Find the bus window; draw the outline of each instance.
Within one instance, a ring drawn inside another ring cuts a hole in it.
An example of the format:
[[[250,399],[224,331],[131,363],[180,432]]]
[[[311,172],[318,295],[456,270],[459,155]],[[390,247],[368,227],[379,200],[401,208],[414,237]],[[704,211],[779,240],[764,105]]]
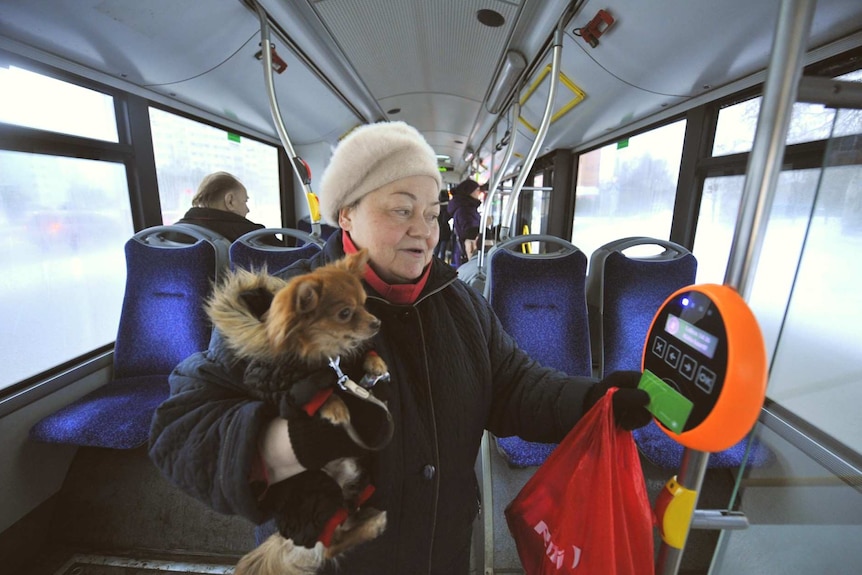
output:
[[[722,108],[719,112],[712,152],[712,156],[719,156],[750,151],[752,146],[760,107],[761,98],[757,97]]]
[[[232,173],[246,186],[249,196],[249,220],[270,227],[282,227],[277,148],[273,146],[211,126],[154,108],[149,109],[162,215],[164,224],[171,224],[179,220],[188,209],[202,179],[211,172],[224,171]]]
[[[542,234],[547,232],[547,222],[549,206],[550,191],[535,189],[532,194],[532,207],[530,221],[530,227],[531,233]],[[540,188],[544,186],[544,173],[537,173],[533,179],[532,186],[536,188]]]
[[[528,221],[525,217],[524,223],[528,222],[530,234],[543,234],[547,233],[547,226],[551,191],[539,189],[545,186],[545,174],[550,172],[539,172],[533,176],[532,182],[527,185],[536,188],[530,191],[522,191],[524,195],[530,194],[531,200],[531,207]],[[530,242],[529,247],[530,253],[539,253],[541,242]],[[518,234],[522,233],[523,229],[517,231]]]
[[[840,111],[836,119],[833,137],[839,136],[856,135],[862,133],[862,110],[854,109],[845,109]],[[835,78],[843,81],[852,81],[862,83],[862,69]]]
[[[862,228],[859,183],[862,179],[862,165],[824,167],[821,181],[810,181],[814,188],[819,188],[787,310],[775,355],[768,394],[771,399],[857,452],[862,452],[862,425],[858,416],[858,402],[847,399],[857,397],[862,380],[862,356],[859,351],[862,334],[862,309],[859,305],[858,286],[862,278],[858,255],[862,244]],[[862,124],[856,124],[857,133],[862,133]]]
[[[4,270],[0,277],[0,313],[5,327],[0,333],[0,346],[4,368],[0,377],[0,388],[4,388],[112,342],[116,336],[125,282],[124,244],[133,233],[125,166],[119,163],[0,150],[0,173],[4,174],[0,188],[0,261]]]
[[[113,98],[108,95],[16,67],[0,68],[0,121],[20,126],[118,143],[118,137]]]
[[[698,258],[697,282],[723,282],[744,182],[744,176],[730,176],[708,177],[705,181],[693,252]],[[855,110],[843,110],[836,118],[835,111],[819,105],[795,103],[788,135],[788,144],[810,141],[815,138],[826,139],[832,134],[836,136],[859,134],[862,123],[862,112]],[[749,151],[752,144],[761,98],[754,98],[722,109],[719,114],[713,153],[717,155]],[[779,221],[786,221],[786,217],[807,214],[813,200],[811,194],[816,188],[820,170],[796,170],[782,172],[776,189],[769,227],[777,227]],[[840,77],[844,80],[862,80],[862,70]],[[853,218],[853,208],[844,210],[844,220]],[[769,230],[763,242],[768,242]],[[846,203],[853,204],[849,198]]]
[[[858,386],[860,325],[862,321],[855,289],[860,280],[860,270],[853,246],[862,244],[862,203],[857,182],[862,178],[862,168],[858,165],[781,172],[749,299],[761,327],[773,367],[767,396],[858,452],[862,449],[858,419],[854,416],[853,403],[840,400],[848,386]],[[693,251],[699,262],[697,283],[722,283],[743,183],[743,176],[707,179],[698,225],[698,232]],[[862,126],[857,120],[855,130],[862,133]],[[842,110],[851,117],[854,111]]]
[[[697,283],[722,283],[726,268],[734,231],[737,214],[744,184],[744,175],[732,176],[709,177],[705,180],[697,225],[697,231],[692,251],[698,260]]]
[[[572,240],[587,256],[604,244],[620,238],[639,235],[665,239],[669,238],[686,123],[682,120],[581,155],[578,170]]]
[[[758,97],[721,109],[719,115],[712,155],[718,156],[736,153],[749,152],[752,146],[762,98]],[[793,107],[786,144],[790,145],[824,139],[830,136],[834,111],[817,104],[796,103]]]
[[[819,169],[783,171],[779,177],[756,274],[755,289],[750,298],[759,300],[762,289],[761,313],[771,302],[786,301],[804,238],[804,234],[820,171]],[[693,252],[698,260],[697,283],[723,283],[744,183],[744,175],[708,178],[705,182]],[[784,308],[767,313],[775,321],[769,321],[759,312],[757,319],[766,324],[780,322]],[[768,329],[764,327],[764,334],[768,341]]]
[[[720,109],[712,154],[718,156],[751,151],[762,98],[757,97]],[[833,124],[836,111],[817,104],[798,103],[794,104],[786,143],[788,145],[826,139],[831,135],[839,136],[857,133],[851,130],[844,131],[851,122],[844,121],[836,124],[834,133]],[[862,69],[836,78],[845,81],[862,81]]]

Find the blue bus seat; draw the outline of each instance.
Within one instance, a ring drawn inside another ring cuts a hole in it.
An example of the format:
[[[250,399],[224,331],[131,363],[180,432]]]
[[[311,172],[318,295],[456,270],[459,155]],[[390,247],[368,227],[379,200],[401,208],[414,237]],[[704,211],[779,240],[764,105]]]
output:
[[[127,272],[125,291],[113,356],[113,377],[111,381],[36,423],[30,430],[30,437],[36,441],[118,449],[133,449],[146,443],[154,410],[169,396],[168,377],[176,365],[191,354],[207,348],[211,334],[211,327],[202,305],[219,273],[227,268],[226,241],[221,252],[211,231],[189,225],[173,225],[148,228],[134,235],[125,245]],[[175,240],[179,235],[190,237],[195,243]]]
[[[553,236],[536,234],[516,236],[498,244],[488,252],[487,279],[485,286],[485,295],[507,331],[524,351],[541,364],[560,370],[574,376],[591,376],[591,359],[585,296],[586,257],[582,251],[569,242]],[[541,465],[556,445],[527,441],[517,436],[496,438],[497,447],[510,466],[528,467]],[[521,252],[520,246],[529,242],[539,242],[545,246],[545,253],[527,254]]]
[[[592,354],[597,376],[602,377],[614,371],[640,369],[644,343],[654,316],[666,298],[679,288],[695,283],[697,260],[689,250],[673,242],[646,237],[629,237],[610,242],[596,249],[591,256],[586,291]],[[647,255],[631,255],[631,252],[649,250]]]
[[[678,289],[695,283],[697,267],[696,257],[683,246],[669,241],[646,237],[627,237],[602,245],[591,256],[587,287],[587,297],[594,364],[600,377],[619,370],[640,370],[644,343],[655,314],[667,298]],[[679,469],[684,448],[660,429],[654,421],[646,426],[634,431],[633,435],[641,453],[659,467]],[[738,467],[742,462],[749,442],[745,439],[727,450],[712,454],[708,464],[710,468]],[[758,442],[754,442],[749,459],[752,464],[762,463],[770,456],[769,451]]]
[[[155,226],[142,230],[139,234],[147,245],[154,246],[172,247],[197,243],[202,240],[210,242],[216,251],[216,259],[217,277],[228,269],[230,240],[217,232],[199,225],[179,222],[167,226]]]
[[[289,228],[266,228],[249,232],[238,238],[230,245],[229,252],[232,270],[238,267],[248,270],[255,270],[266,269],[270,272],[274,273],[301,259],[306,259],[321,251],[324,243],[321,239],[307,232]],[[280,233],[285,239],[289,237],[297,240],[297,247],[280,246],[264,243],[264,238],[275,236]]]

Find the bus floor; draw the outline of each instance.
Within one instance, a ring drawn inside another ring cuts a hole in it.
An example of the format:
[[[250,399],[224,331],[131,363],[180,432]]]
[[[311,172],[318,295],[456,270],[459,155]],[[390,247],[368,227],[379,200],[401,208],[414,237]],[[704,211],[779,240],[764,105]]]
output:
[[[231,573],[238,559],[253,546],[253,525],[244,519],[216,513],[170,484],[152,464],[143,448],[125,451],[80,447],[71,465],[62,489],[53,499],[40,535],[41,546],[17,573],[28,575],[151,575],[157,571],[196,574]],[[510,467],[491,444],[494,512],[494,574],[523,574],[514,543],[507,529],[503,510],[533,473],[535,468],[519,469]],[[690,533],[679,575],[698,575],[707,573],[718,537],[716,531],[694,531]],[[733,485],[731,470],[708,470],[698,508],[721,508],[726,505]],[[659,468],[642,457],[642,464],[651,502],[675,471]],[[470,575],[480,575],[475,561]],[[656,532],[656,550],[661,540]]]
[[[55,496],[43,547],[20,573],[32,575],[151,575],[156,572],[174,572],[196,574],[231,573],[238,559],[254,545],[253,525],[245,519],[219,514],[179,490],[166,480],[148,458],[146,448],[124,451],[81,447],[76,454],[60,492]]]

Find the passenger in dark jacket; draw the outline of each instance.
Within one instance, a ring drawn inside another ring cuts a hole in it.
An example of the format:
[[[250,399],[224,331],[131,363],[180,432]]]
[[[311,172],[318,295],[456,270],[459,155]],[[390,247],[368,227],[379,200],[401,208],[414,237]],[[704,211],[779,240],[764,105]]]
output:
[[[231,242],[248,232],[259,229],[265,229],[263,225],[248,220],[245,216],[249,213],[248,202],[249,197],[245,186],[234,176],[226,172],[216,172],[204,177],[192,201],[192,206],[177,223],[186,223],[202,226],[222,235]],[[284,245],[274,238],[263,238],[262,242],[274,245]]]
[[[338,145],[320,184],[322,215],[342,231],[331,236],[322,252],[279,273],[287,279],[366,247],[371,261],[365,275],[368,310],[382,321],[381,329],[372,344],[388,365],[392,378],[375,392],[386,399],[396,430],[386,449],[368,454],[368,472],[376,490],[367,504],[387,512],[387,526],[382,535],[344,555],[327,573],[414,575],[466,575],[469,571],[471,532],[480,499],[474,468],[484,429],[500,436],[518,435],[533,441],[558,442],[611,384],[620,388],[613,402],[617,424],[629,430],[649,422],[646,393],[636,388],[640,372],[618,372],[601,381],[571,376],[536,364],[505,332],[486,300],[459,279],[453,269],[432,255],[438,239],[439,177],[434,153],[418,132],[400,121],[359,127]],[[179,365],[171,377],[171,397],[157,409],[151,431],[150,456],[171,481],[220,512],[242,515],[259,524],[277,515],[265,505],[265,490],[306,469],[308,461],[340,457],[350,440],[321,440],[308,428],[293,429],[272,405],[246,397],[241,380],[244,368],[216,333],[208,350],[194,355]]]
[[[448,212],[449,192],[446,190],[441,190],[439,198],[440,202],[440,209],[438,217],[439,240],[435,252],[436,256],[446,261],[448,257],[447,252],[452,249],[452,237],[453,233],[449,221],[451,217]]]
[[[457,265],[467,262],[475,251],[480,231],[481,218],[478,209],[481,204],[480,198],[482,193],[480,186],[476,181],[468,179],[463,181],[452,189],[452,196],[448,205],[448,211],[453,219],[453,228],[458,241],[460,258]]]

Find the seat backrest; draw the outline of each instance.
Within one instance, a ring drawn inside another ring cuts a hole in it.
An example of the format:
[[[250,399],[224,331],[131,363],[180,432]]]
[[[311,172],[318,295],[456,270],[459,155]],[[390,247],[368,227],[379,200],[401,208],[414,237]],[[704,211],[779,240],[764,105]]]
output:
[[[695,256],[682,246],[673,242],[647,237],[627,237],[601,246],[591,256],[587,287],[587,301],[594,362],[600,377],[617,370],[640,370],[643,349],[647,333],[656,313],[663,303],[674,291],[695,282],[697,263]],[[647,252],[647,256],[634,254]]]
[[[530,356],[544,365],[558,369],[572,375],[591,375],[591,360],[585,295],[586,257],[582,251],[569,242],[553,236],[535,234],[513,237],[495,246],[488,254],[485,294],[506,330]],[[528,242],[540,242],[556,249],[545,253],[523,254],[519,246]]]
[[[267,228],[251,231],[236,239],[230,246],[230,260],[232,269],[241,268],[248,270],[259,270],[265,267],[270,273],[274,273],[301,259],[306,259],[321,251],[324,243],[321,239],[304,231],[288,228]],[[265,238],[272,238],[279,234],[286,238],[293,238],[297,240],[298,247],[279,246],[263,242]]]
[[[229,268],[229,254],[230,240],[217,232],[205,227],[194,224],[178,222],[167,226],[156,226],[143,230],[137,234],[147,245],[166,246],[176,246],[180,244],[193,244],[201,240],[205,240],[212,244],[216,252],[216,264],[217,278]]]
[[[203,304],[217,278],[220,267],[226,267],[226,251],[222,254],[211,232],[205,233],[195,226],[181,225],[151,227],[136,233],[125,245],[127,272],[125,292],[114,353],[114,379],[137,376],[169,374],[178,363],[195,352],[206,349],[211,335],[211,327],[203,308]],[[194,244],[165,238],[176,238],[178,234],[193,238]]]

